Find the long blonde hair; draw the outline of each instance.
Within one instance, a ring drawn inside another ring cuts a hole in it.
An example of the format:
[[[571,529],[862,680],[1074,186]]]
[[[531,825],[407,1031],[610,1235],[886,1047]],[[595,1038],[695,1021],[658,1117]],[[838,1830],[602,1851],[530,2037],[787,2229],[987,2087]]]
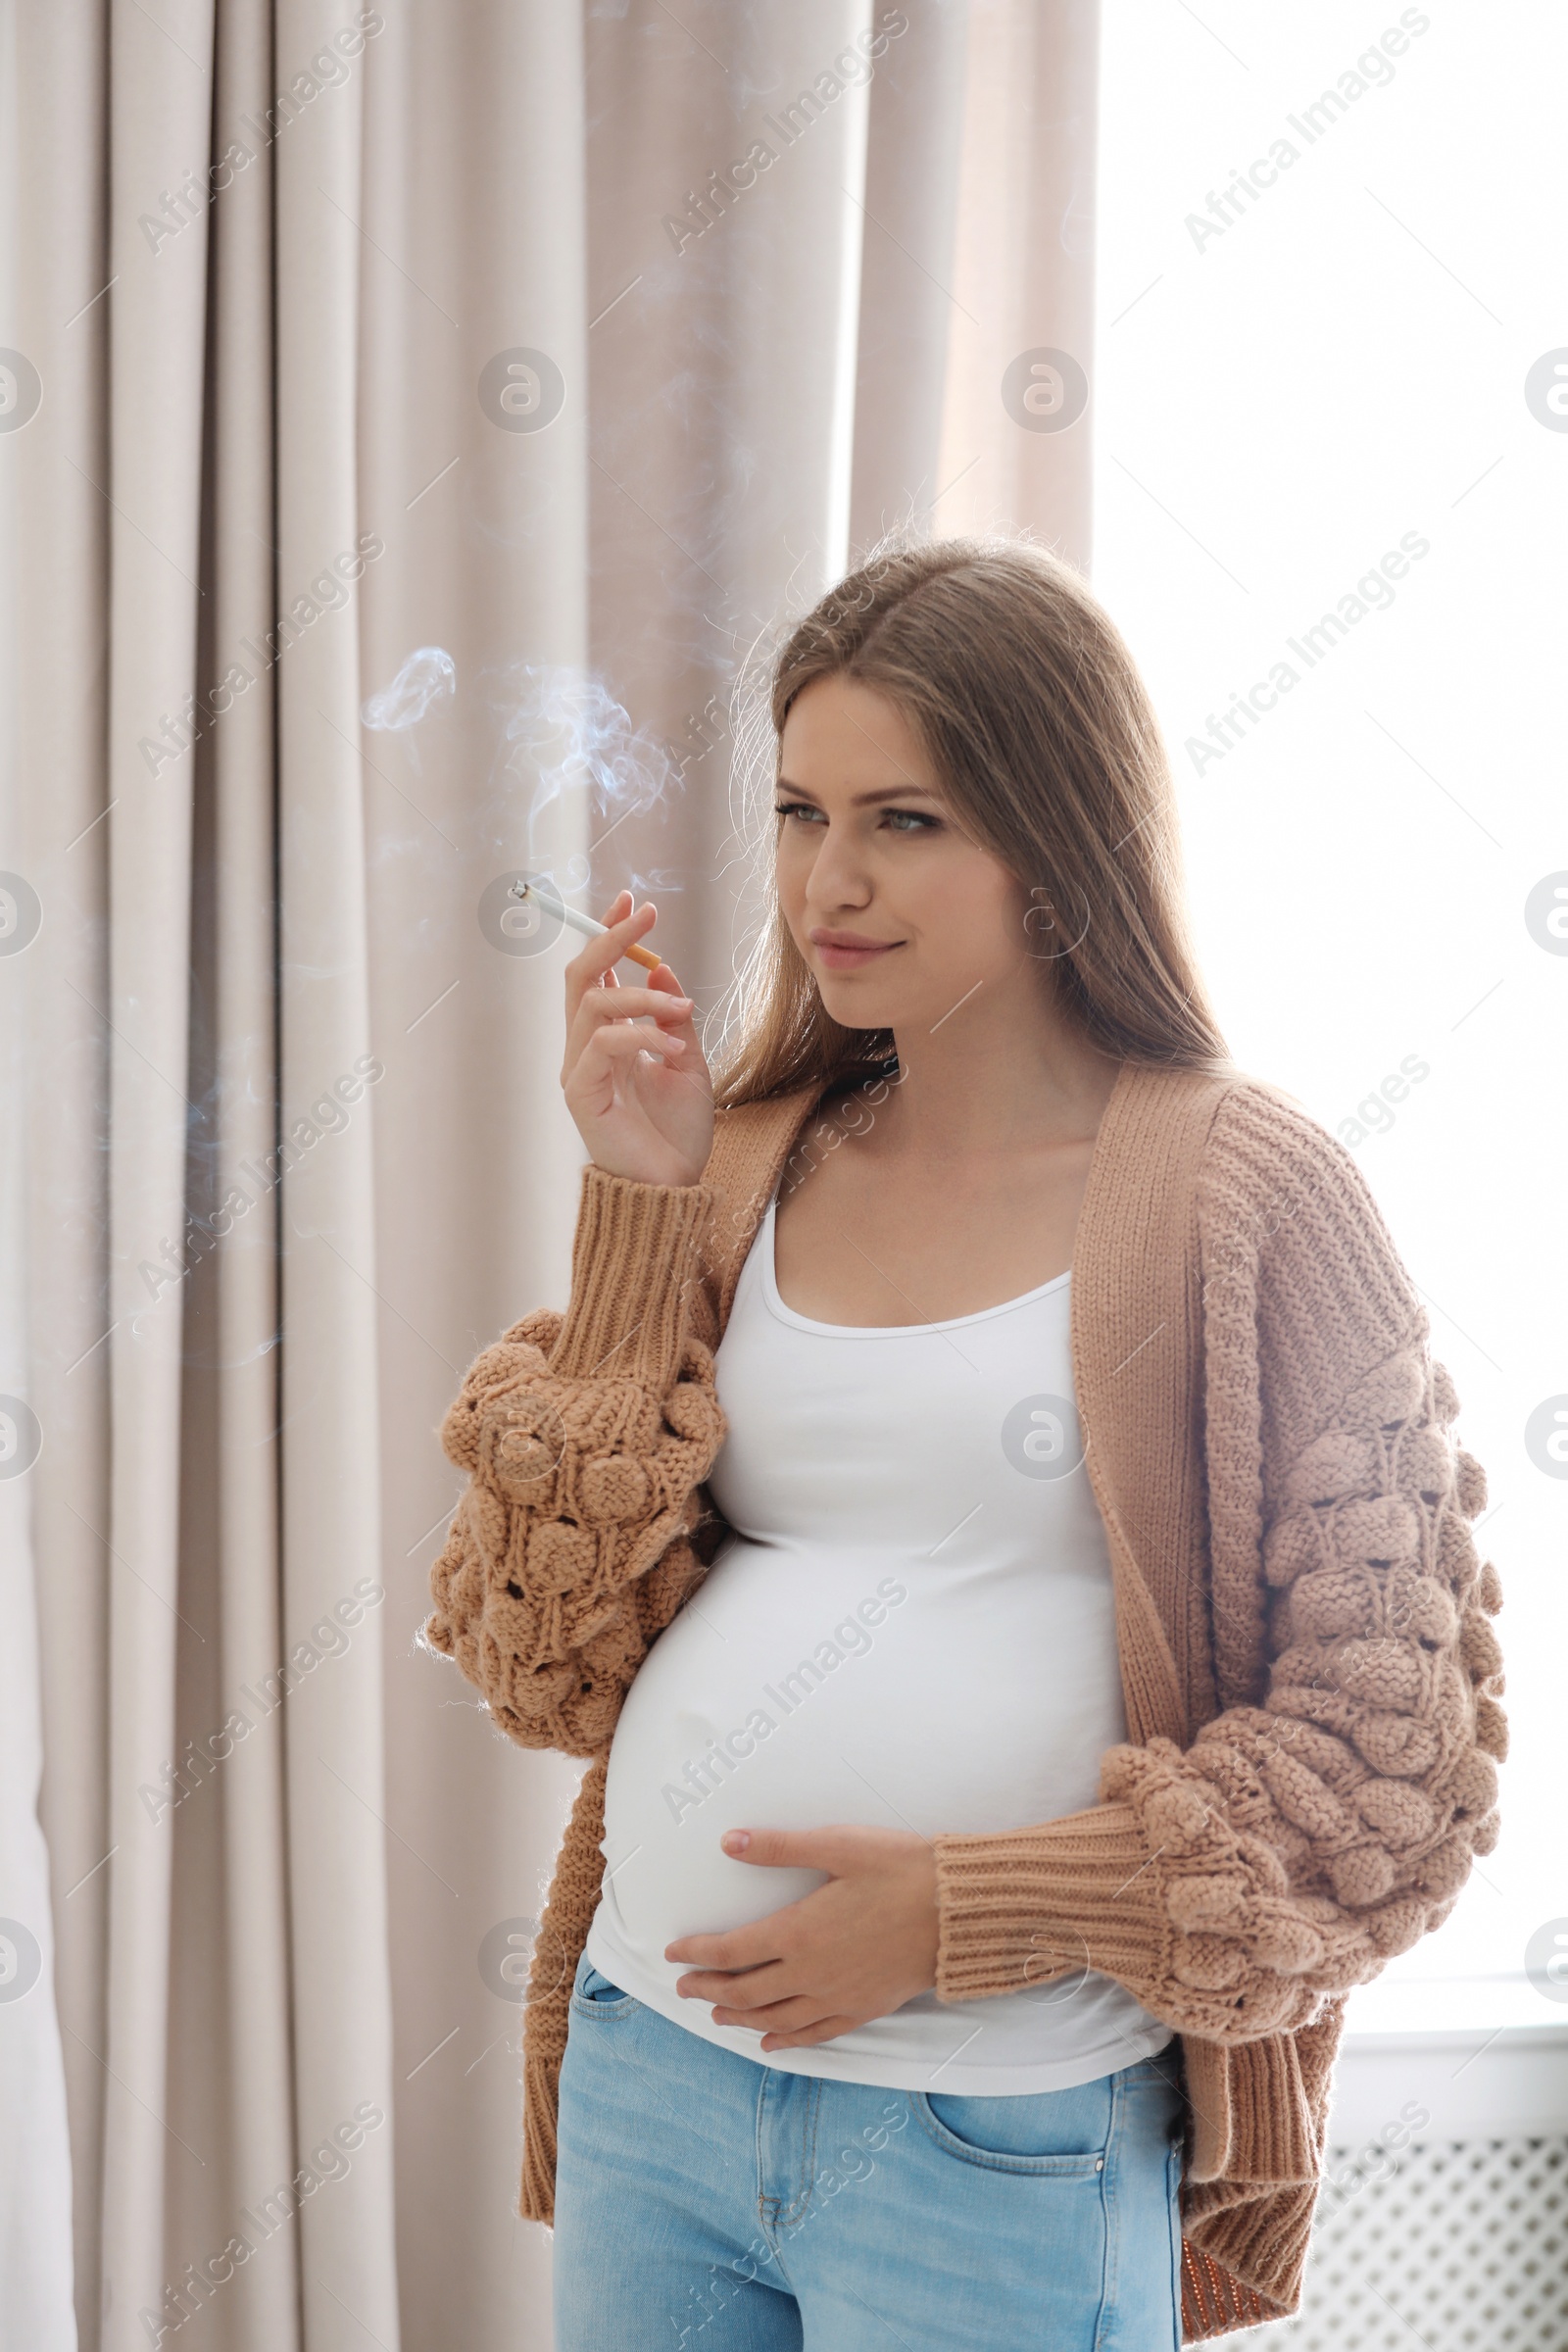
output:
[[[1126,645],[1076,570],[1039,546],[1023,540],[992,538],[884,546],[821,599],[783,643],[751,711],[752,836],[763,838],[764,921],[732,997],[718,1057],[717,1102],[731,1107],[815,1081],[825,1089],[887,1068],[894,1054],[892,1032],[847,1030],[830,1017],[780,910],[770,878],[781,729],[796,698],[814,679],[838,673],[886,696],[917,734],[960,821],[1030,892],[1030,950],[1049,961],[1061,1006],[1093,1042],[1118,1058],[1204,1068],[1233,1066],[1194,959],[1185,904],[1174,790],[1155,716]]]

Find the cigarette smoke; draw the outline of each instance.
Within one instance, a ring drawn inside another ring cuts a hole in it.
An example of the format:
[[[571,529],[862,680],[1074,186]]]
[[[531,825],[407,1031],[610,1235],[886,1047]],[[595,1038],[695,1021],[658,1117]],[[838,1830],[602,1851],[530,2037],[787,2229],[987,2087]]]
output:
[[[361,711],[362,723],[369,730],[404,734],[416,768],[419,764],[412,734],[437,702],[456,695],[456,665],[451,656],[441,647],[428,646],[416,649],[406,658],[389,685],[367,700]]]

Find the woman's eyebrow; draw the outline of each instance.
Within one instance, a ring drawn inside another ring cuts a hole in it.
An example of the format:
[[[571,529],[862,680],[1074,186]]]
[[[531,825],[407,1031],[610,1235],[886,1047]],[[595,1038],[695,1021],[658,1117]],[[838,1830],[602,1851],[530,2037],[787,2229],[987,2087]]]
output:
[[[903,801],[917,796],[936,802],[940,797],[934,789],[910,781],[852,795],[852,806],[869,806],[891,801]],[[776,789],[791,792],[814,803],[816,797],[807,788],[793,783],[782,775],[777,778]]]

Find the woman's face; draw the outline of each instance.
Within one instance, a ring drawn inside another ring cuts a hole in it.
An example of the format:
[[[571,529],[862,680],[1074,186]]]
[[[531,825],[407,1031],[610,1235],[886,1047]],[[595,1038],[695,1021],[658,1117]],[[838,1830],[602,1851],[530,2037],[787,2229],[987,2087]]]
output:
[[[781,906],[798,948],[815,977],[828,1013],[845,1027],[904,1030],[910,1041],[935,1029],[961,1005],[1016,985],[1025,966],[1038,973],[1025,939],[1028,893],[1005,866],[960,828],[915,734],[895,705],[874,690],[836,674],[814,680],[793,703],[783,729],[778,791],[777,881]]]

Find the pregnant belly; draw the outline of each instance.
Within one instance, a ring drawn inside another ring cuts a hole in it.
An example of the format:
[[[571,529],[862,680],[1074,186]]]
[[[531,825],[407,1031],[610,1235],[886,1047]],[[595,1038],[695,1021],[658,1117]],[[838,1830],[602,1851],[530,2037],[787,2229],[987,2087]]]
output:
[[[920,1832],[1004,1830],[1094,1804],[1100,1753],[1123,1735],[1110,1589],[1102,1577],[1054,1576],[1034,1563],[1027,1572],[967,1575],[866,1550],[831,1554],[736,1542],[654,1646],[629,1690],[613,1738],[606,1787],[606,1902],[622,1945],[671,1985],[684,1966],[662,1960],[663,1944],[687,1934],[719,1933],[761,1917],[812,1891],[828,1875],[820,1869],[752,1867],[721,1852],[719,1837],[735,1826],[808,1830],[845,1822]],[[1069,1654],[1072,1674],[1054,1678],[1050,1660]]]

